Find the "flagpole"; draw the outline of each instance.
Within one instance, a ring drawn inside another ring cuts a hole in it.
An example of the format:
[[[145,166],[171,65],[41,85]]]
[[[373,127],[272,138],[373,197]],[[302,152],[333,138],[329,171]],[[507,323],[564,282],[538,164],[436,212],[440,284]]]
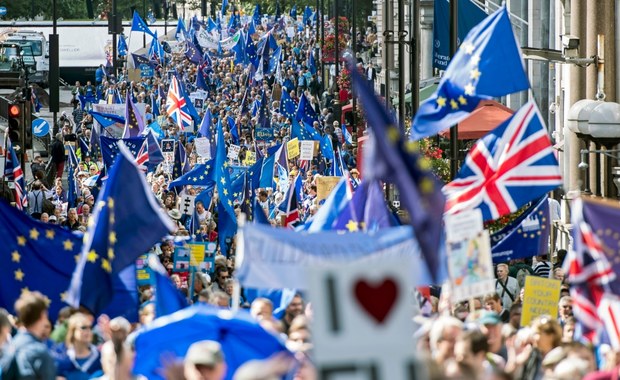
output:
[[[238,221],[238,230],[236,239],[237,245],[236,243],[237,249],[235,257],[235,268],[239,268],[242,264],[244,253],[244,228],[246,223],[247,217],[244,213],[240,213]],[[241,295],[241,287],[237,278],[235,278],[234,281],[232,298],[231,305],[231,310],[234,314],[238,311],[240,303]]]
[[[450,3],[450,52],[451,58],[455,56],[458,46],[458,0],[452,0]],[[458,130],[458,125],[454,125],[450,130],[450,157],[450,171],[451,179],[455,178],[458,172],[458,157],[459,153]]]

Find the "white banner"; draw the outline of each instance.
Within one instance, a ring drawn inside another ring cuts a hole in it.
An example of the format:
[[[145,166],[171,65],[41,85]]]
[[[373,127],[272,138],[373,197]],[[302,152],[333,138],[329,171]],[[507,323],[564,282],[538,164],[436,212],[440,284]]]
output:
[[[430,278],[420,254],[419,247],[410,226],[397,227],[381,230],[372,235],[359,233],[344,234],[333,231],[309,234],[283,229],[279,229],[261,225],[248,224],[239,230],[239,239],[243,244],[237,255],[238,279],[244,287],[265,288],[283,288],[308,289],[308,266],[326,266],[342,263],[358,262],[369,264],[369,271],[374,262],[405,257],[413,258],[411,267],[408,271],[416,286],[431,284]]]
[[[223,39],[219,41],[219,36],[215,36],[212,34],[208,33],[205,29],[201,28],[196,34],[197,41],[202,48],[211,49],[218,49],[218,42],[220,42],[221,46],[223,50],[230,50],[236,45],[239,40],[241,35],[241,31],[236,32],[233,36]]]

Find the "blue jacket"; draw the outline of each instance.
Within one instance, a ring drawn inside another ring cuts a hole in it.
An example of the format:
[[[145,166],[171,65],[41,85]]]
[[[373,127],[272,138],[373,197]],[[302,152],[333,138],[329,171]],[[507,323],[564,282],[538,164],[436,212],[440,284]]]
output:
[[[2,380],[9,380],[18,379],[23,380],[54,380],[56,376],[56,368],[54,360],[50,354],[46,345],[28,332],[19,332],[11,342],[0,359],[0,366],[2,369]]]

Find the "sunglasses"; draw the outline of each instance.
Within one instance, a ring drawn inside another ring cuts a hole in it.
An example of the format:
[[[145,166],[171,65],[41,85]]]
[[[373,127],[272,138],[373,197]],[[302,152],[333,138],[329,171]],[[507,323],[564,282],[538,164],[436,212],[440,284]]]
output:
[[[92,327],[90,326],[79,326],[78,329],[84,331],[88,331],[92,330]]]

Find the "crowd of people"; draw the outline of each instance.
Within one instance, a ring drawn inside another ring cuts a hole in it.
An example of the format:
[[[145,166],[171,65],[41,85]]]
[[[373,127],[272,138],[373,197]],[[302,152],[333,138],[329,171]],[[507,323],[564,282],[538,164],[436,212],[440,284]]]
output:
[[[86,231],[97,193],[97,181],[92,180],[104,170],[103,154],[91,145],[91,133],[96,124],[89,112],[93,106],[79,102],[82,97],[108,103],[131,96],[137,104],[144,104],[146,124],[162,129],[160,139],[173,139],[186,150],[187,170],[204,161],[193,146],[200,125],[183,126],[164,111],[171,70],[190,92],[196,90],[198,75],[205,75],[207,99],[196,109],[201,119],[209,109],[212,125],[222,124],[226,146],[240,145],[237,163],[249,162],[246,158],[266,155],[269,148],[293,139],[294,116],[282,111],[281,99],[285,91],[296,105],[304,95],[317,115],[311,126],[302,126],[309,135],[328,136],[337,156],[327,157],[319,152],[312,161],[286,160],[283,174],[277,173],[278,185],[254,190],[253,199],[273,225],[281,227],[286,188],[301,179],[300,225],[311,218],[318,211],[317,179],[334,173],[336,164],[351,177],[353,187],[360,184],[356,147],[345,136],[358,130],[351,125],[342,125],[338,110],[351,99],[350,88],[339,87],[333,72],[328,83],[324,83],[311,55],[316,54],[313,28],[286,17],[286,22],[297,30],[292,36],[268,23],[256,25],[255,42],[273,36],[282,50],[280,69],[257,80],[251,66],[235,62],[234,52],[211,52],[211,65],[191,63],[182,47],[159,58],[154,76],[131,81],[128,69],[121,70],[118,76],[99,72],[94,82],[74,85],[74,112],[62,115],[55,125],[48,165],[37,155],[30,167],[33,179],[28,188],[28,214],[42,222],[58,224],[78,233]],[[495,287],[486,296],[451,305],[446,289],[434,288],[421,303],[422,314],[415,318],[418,328],[411,344],[431,379],[574,379],[578,378],[615,379],[620,375],[620,356],[608,345],[589,346],[581,341],[562,267],[563,252],[556,252],[552,264],[548,255],[497,265]],[[131,379],[134,331],[156,319],[153,286],[146,285],[139,288],[141,306],[138,321],[92,315],[88,310],[66,307],[56,316],[48,316],[45,296],[37,292],[24,293],[15,303],[15,316],[0,310],[0,365],[3,379]],[[261,326],[281,338],[295,355],[296,362],[282,357],[271,358],[266,366],[251,362],[237,371],[234,379],[271,379],[292,371],[295,379],[317,379],[312,363],[311,304],[302,294],[294,294],[282,308],[270,299],[243,294],[237,304],[233,304],[236,247],[234,241],[226,252],[218,244],[213,270],[191,274],[174,270],[174,252],[187,238],[216,243],[220,238],[218,228],[217,193],[208,204],[195,202],[200,230],[189,228],[194,216],[182,214],[181,196],[199,194],[204,187],[187,185],[179,191],[167,186],[178,176],[162,163],[146,175],[147,182],[169,216],[177,222],[178,231],[153,248],[177,289],[192,303],[204,303],[223,308],[246,308]],[[168,379],[223,379],[226,375],[226,358],[218,342],[202,341],[191,346],[182,362],[171,362],[163,369]],[[520,325],[526,276],[553,278],[563,282],[557,315],[539,316],[527,325]],[[376,36],[371,27],[356,35],[359,41],[358,67],[372,82],[375,73],[369,58],[376,52]],[[65,144],[72,142],[90,147],[78,152],[79,168],[74,174],[78,184],[73,198],[68,193]],[[254,131],[263,125],[260,109],[262,98],[269,99],[268,116],[273,138],[258,142]],[[245,200],[241,194],[233,204],[238,215]],[[350,33],[344,39],[350,44]]]

